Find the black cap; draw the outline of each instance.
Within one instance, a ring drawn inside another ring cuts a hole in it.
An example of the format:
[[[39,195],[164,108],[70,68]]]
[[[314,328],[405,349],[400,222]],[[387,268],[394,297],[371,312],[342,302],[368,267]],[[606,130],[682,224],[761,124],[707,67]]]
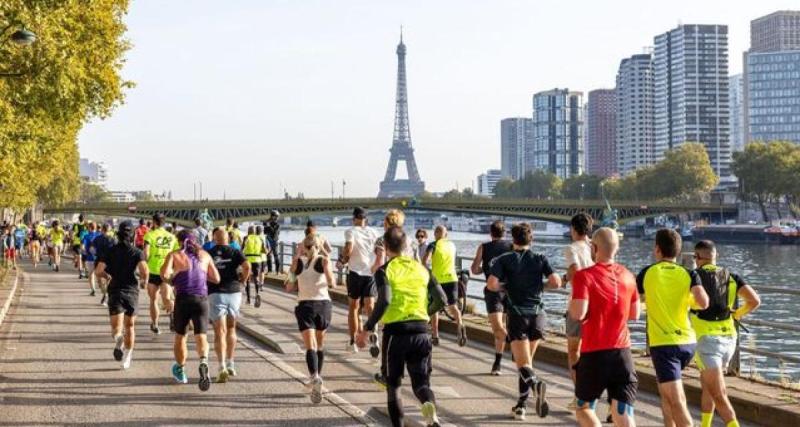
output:
[[[133,231],[133,226],[130,221],[125,221],[121,222],[118,227],[118,232],[119,234],[130,235]]]
[[[153,221],[164,222],[165,218],[165,215],[162,213],[157,213],[152,216]]]
[[[363,219],[366,218],[366,212],[363,208],[359,207],[355,207],[353,211],[353,218],[359,219]]]
[[[306,224],[306,227],[314,227],[315,225],[313,221],[309,219]]]

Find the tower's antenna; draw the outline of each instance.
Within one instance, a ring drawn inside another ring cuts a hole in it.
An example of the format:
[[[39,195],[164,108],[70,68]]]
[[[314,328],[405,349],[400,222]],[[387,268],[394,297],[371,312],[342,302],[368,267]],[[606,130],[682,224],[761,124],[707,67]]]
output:
[[[403,41],[403,27],[404,26],[400,25],[400,43],[404,42]]]

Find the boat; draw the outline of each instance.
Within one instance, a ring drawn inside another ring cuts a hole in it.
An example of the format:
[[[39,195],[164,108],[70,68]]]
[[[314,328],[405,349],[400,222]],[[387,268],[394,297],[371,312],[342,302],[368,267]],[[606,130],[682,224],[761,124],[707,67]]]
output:
[[[693,237],[698,240],[711,240],[717,243],[760,243],[786,245],[800,244],[800,230],[797,226],[777,225],[769,226],[761,225],[739,224],[732,225],[709,225],[692,228]]]

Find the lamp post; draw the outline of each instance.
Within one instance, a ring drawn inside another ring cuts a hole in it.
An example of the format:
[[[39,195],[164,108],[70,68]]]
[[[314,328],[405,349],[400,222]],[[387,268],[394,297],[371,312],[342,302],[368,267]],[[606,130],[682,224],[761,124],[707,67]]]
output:
[[[584,195],[584,191],[585,183],[581,183],[580,186],[580,199],[582,202]]]
[[[7,31],[14,27],[19,25],[15,23],[13,23],[0,30],[0,43],[9,40],[16,45],[24,47],[33,44],[37,39],[36,34],[23,27],[13,32],[7,39],[3,39]],[[26,74],[28,72],[10,72],[4,71],[0,73],[0,78],[13,77],[20,77]]]

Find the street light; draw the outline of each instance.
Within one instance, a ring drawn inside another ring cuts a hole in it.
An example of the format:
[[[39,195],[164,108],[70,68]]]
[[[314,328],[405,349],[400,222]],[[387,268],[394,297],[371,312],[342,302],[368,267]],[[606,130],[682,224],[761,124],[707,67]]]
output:
[[[10,37],[11,41],[19,46],[28,46],[34,43],[37,39],[36,34],[24,28],[14,32]]]

